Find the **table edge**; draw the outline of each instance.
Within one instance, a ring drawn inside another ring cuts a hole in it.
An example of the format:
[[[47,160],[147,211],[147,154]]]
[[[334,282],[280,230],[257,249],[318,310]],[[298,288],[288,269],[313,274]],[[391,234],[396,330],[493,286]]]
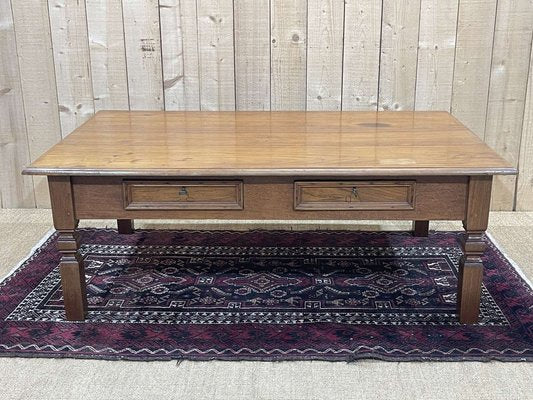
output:
[[[223,169],[103,169],[77,168],[58,168],[36,167],[29,166],[23,169],[22,175],[54,175],[87,176],[152,176],[209,177],[248,176],[415,176],[482,175],[516,175],[519,171],[513,167],[502,167],[440,168],[332,168],[283,168],[273,169],[269,168]]]

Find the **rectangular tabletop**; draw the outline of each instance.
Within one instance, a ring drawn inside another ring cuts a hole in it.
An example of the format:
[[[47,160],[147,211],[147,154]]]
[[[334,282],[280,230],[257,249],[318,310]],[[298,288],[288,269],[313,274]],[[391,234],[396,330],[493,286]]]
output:
[[[516,170],[447,112],[187,112],[101,111],[25,169],[23,173],[53,175],[210,176],[290,175],[309,176],[346,175],[360,176],[415,175],[472,175],[515,174]]]

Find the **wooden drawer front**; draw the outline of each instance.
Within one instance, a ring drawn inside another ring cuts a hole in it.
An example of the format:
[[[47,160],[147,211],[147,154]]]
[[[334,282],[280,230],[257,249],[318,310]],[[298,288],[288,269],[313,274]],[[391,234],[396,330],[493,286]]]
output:
[[[243,186],[241,181],[135,181],[123,181],[124,195],[124,208],[128,210],[145,210],[150,209],[171,210],[243,210]]]
[[[415,181],[332,181],[330,182],[295,182],[294,193],[294,206],[296,210],[414,210]]]

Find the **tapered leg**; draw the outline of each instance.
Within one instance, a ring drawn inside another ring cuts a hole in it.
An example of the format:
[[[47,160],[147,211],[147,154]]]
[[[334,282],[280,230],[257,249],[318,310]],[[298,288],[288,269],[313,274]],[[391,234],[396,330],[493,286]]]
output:
[[[426,237],[428,236],[429,228],[429,221],[427,221],[421,220],[423,221],[417,220],[419,221],[413,221],[413,236],[418,237]]]
[[[461,260],[459,273],[458,292],[457,297],[460,319],[460,323],[478,323],[481,289],[483,274],[483,266],[481,258],[486,246],[484,241],[482,232],[477,232],[467,231],[464,246],[464,255]]]
[[[84,268],[78,254],[79,245],[76,232],[78,221],[75,217],[70,177],[66,176],[48,176],[52,210],[54,225],[59,233],[57,248],[61,254],[60,266],[61,280],[65,311],[67,320],[76,321],[84,320],[87,310],[86,288]]]
[[[73,230],[59,230],[58,249],[62,255],[60,265],[61,281],[66,318],[71,321],[78,320],[84,320],[87,310],[86,287],[84,268],[83,264],[78,255],[78,246],[77,233]]]
[[[117,225],[119,234],[132,234],[134,230],[134,224],[133,220],[129,219],[117,219]]]
[[[488,222],[492,181],[492,176],[472,176],[469,180],[468,198],[467,205],[467,214],[463,224],[466,231],[465,240],[463,245],[464,255],[461,260],[460,265],[457,299],[457,303],[460,323],[468,324],[477,323],[479,318],[479,312],[481,289],[483,274],[483,266],[481,258],[484,252],[486,245],[483,238]]]

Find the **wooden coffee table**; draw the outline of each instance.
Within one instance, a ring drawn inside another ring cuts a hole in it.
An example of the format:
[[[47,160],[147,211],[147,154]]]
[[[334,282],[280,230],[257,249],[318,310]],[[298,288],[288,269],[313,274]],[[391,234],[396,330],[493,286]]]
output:
[[[493,174],[515,174],[516,170],[449,114],[443,112],[147,112],[101,111],[24,170],[25,174],[48,175],[54,225],[59,233],[58,248],[62,255],[60,266],[66,316],[68,320],[84,320],[87,308],[84,268],[77,252],[79,245],[75,232],[79,219],[117,219],[120,233],[132,233],[134,219],[218,219],[351,220],[366,219],[414,221],[414,235],[428,235],[428,220],[462,220],[466,231],[463,258],[460,266],[458,292],[458,310],[461,323],[476,323],[478,319],[483,267],[481,259],[485,246],[483,235],[487,227]]]

